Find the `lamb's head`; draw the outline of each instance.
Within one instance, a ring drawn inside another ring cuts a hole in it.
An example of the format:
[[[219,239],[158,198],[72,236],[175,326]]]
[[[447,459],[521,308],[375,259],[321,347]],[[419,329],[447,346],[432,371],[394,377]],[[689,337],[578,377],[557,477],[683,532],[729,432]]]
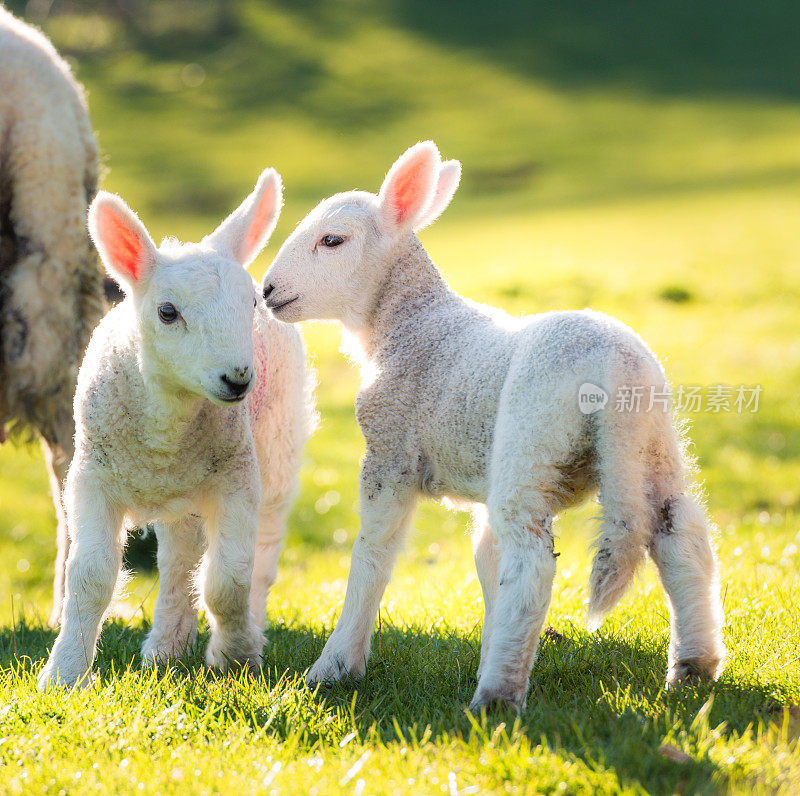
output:
[[[387,270],[392,265],[401,246],[408,245],[414,233],[433,222],[449,204],[460,180],[461,165],[453,160],[442,163],[437,147],[431,142],[421,142],[407,150],[394,164],[388,173],[378,195],[357,191],[338,194],[321,202],[299,225],[283,245],[265,275],[262,286],[267,304],[281,321],[293,322],[308,319],[337,319],[357,326],[373,304]]]
[[[138,353],[144,373],[170,391],[200,395],[222,406],[244,400],[253,380],[253,334],[254,310],[261,292],[245,270],[267,242],[280,213],[282,198],[281,179],[273,169],[263,171],[252,194],[212,233],[196,244],[180,244],[167,238],[158,248],[140,220],[118,196],[101,191],[92,203],[89,214],[89,230],[109,274],[117,280],[127,295],[124,302],[136,326]]]

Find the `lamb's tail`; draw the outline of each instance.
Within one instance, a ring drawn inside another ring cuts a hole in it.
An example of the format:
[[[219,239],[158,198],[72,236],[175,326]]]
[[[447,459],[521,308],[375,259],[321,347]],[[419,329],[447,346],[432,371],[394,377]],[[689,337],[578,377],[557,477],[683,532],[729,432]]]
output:
[[[597,415],[596,438],[600,495],[603,513],[590,577],[589,628],[595,630],[623,596],[645,556],[661,517],[665,498],[682,490],[684,479],[684,462],[679,437],[673,425],[671,412],[667,406],[652,406],[647,399],[640,405],[624,408],[608,406]],[[656,363],[641,362],[627,368],[624,381],[615,380],[618,384],[641,385],[647,393],[650,387],[666,395],[666,380]]]
[[[625,521],[611,521],[604,517],[602,525],[602,531],[596,543],[596,548],[590,576],[590,593],[587,625],[590,632],[598,629],[607,614],[616,606],[627,590],[639,566],[643,561],[645,548],[638,534],[629,527]]]

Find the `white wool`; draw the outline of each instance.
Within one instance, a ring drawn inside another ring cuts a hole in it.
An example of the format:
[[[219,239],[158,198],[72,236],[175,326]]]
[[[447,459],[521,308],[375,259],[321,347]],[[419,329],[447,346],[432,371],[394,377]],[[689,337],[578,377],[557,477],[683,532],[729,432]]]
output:
[[[302,446],[313,425],[312,387],[300,333],[273,318],[260,299],[258,287],[244,269],[263,246],[280,210],[280,179],[268,169],[243,205],[200,244],[177,245],[174,240],[157,250],[143,225],[119,198],[101,192],[90,208],[90,229],[109,271],[119,279],[128,296],[102,320],[93,335],[81,367],[75,401],[76,451],[67,479],[66,504],[72,547],[68,561],[66,599],[61,631],[39,679],[40,686],[80,683],[90,671],[99,630],[120,568],[125,526],[155,522],[157,536],[160,585],[152,629],[141,651],[146,665],[178,657],[194,642],[197,628],[196,590],[207,611],[213,631],[206,658],[209,665],[224,668],[232,661],[254,665],[260,663],[266,594],[275,578],[287,514],[296,488]],[[167,304],[177,312],[174,320],[163,321]]]
[[[280,320],[322,318],[341,320],[366,376],[356,400],[357,418],[367,443],[360,481],[362,526],[355,545],[342,617],[308,677],[313,683],[364,672],[376,610],[418,499],[422,494],[476,505],[475,560],[484,594],[485,614],[479,679],[473,709],[497,701],[523,705],[556,569],[551,521],[561,510],[599,491],[603,512],[591,582],[590,615],[595,624],[618,601],[647,550],[652,554],[671,602],[673,620],[668,682],[695,674],[716,676],[724,659],[716,568],[704,515],[689,495],[681,442],[667,410],[615,412],[613,396],[624,386],[663,391],[669,387],[659,362],[638,335],[618,321],[597,312],[554,312],[517,319],[453,293],[412,232],[440,213],[454,191],[458,168],[442,166],[437,148],[430,141],[411,148],[390,170],[378,196],[362,192],[341,193],[320,203],[286,240],[264,278],[264,296]],[[603,388],[612,398],[604,410],[582,414],[577,395],[585,382]]]
[[[92,132],[82,87],[75,81],[66,63],[42,34],[0,7],[0,441],[7,423],[20,435],[34,433],[42,437],[59,527],[52,624],[58,623],[63,597],[63,573],[69,543],[61,497],[62,484],[73,450],[72,403],[79,364],[90,334],[104,312],[102,273],[86,232],[86,210],[98,186],[98,147]]]

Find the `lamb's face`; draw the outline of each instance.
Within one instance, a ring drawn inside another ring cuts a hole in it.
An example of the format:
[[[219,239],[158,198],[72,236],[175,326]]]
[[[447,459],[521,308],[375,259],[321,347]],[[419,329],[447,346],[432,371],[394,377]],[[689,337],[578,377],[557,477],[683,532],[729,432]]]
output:
[[[282,321],[293,322],[309,319],[334,319],[347,321],[357,314],[380,283],[383,265],[382,253],[387,240],[381,225],[377,197],[369,193],[351,192],[338,195],[324,201],[307,216],[284,243],[267,272],[262,283],[264,297],[273,314]]]
[[[280,178],[271,168],[263,172],[253,192],[215,231],[198,244],[183,245],[168,241],[158,249],[141,221],[119,198],[101,191],[93,202],[89,214],[89,230],[109,273],[118,280],[135,307],[140,340],[140,352],[147,375],[171,390],[193,393],[223,405],[241,402],[250,388],[253,375],[253,316],[259,293],[245,269],[265,245],[279,215],[282,199]]]
[[[158,263],[144,290],[134,297],[142,344],[142,356],[149,375],[159,379],[168,387],[202,396],[222,406],[243,401],[251,386],[253,377],[253,314],[258,295],[254,282],[239,263],[224,259],[212,251],[187,246],[159,252]]]
[[[386,270],[393,265],[392,255],[399,243],[437,218],[451,200],[460,178],[460,164],[456,161],[442,162],[434,144],[427,142],[413,146],[392,166],[378,195],[356,191],[336,195],[324,201],[307,216],[283,245],[266,273],[262,284],[264,299],[277,318],[290,322],[312,319],[337,319],[352,327],[363,324],[383,281]]]

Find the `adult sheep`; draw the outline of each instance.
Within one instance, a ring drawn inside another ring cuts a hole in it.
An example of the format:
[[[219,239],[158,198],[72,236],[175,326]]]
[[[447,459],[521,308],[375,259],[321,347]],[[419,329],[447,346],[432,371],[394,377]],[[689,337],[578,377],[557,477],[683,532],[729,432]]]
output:
[[[102,273],[86,230],[87,207],[96,191],[99,170],[98,149],[88,116],[83,90],[72,76],[69,67],[45,36],[0,7],[0,442],[6,438],[6,426],[19,435],[38,435],[42,438],[58,521],[58,544],[51,625],[59,621],[64,593],[64,567],[69,545],[60,489],[73,453],[74,426],[72,404],[78,368],[91,332],[104,313]]]

